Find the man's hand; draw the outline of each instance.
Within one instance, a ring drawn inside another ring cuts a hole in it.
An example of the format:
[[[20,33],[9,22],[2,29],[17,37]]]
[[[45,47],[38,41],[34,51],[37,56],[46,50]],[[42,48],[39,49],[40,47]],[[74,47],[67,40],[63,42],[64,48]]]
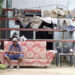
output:
[[[23,52],[16,52],[16,54],[23,54]]]
[[[5,53],[10,54],[16,54],[16,51],[8,51]]]
[[[23,52],[19,52],[13,51],[9,51],[5,53],[10,54],[25,54]]]
[[[13,51],[12,54],[16,54],[16,51]]]

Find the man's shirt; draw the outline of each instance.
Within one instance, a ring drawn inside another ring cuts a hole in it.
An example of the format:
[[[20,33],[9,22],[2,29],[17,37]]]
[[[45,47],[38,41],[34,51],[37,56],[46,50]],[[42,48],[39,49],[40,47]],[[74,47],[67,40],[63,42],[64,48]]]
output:
[[[17,44],[15,48],[14,44],[13,44],[9,46],[8,51],[12,51],[21,52],[23,51],[21,46],[18,44]]]

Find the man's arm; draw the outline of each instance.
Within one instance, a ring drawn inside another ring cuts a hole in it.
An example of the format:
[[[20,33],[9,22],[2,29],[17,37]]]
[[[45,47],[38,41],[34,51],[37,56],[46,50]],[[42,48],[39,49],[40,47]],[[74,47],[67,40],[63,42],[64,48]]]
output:
[[[10,45],[8,49],[5,53],[9,54],[13,54],[14,52],[10,49],[12,49],[12,45]]]
[[[16,54],[16,52],[14,51],[7,51],[4,53],[11,54]]]
[[[19,45],[19,51],[15,53],[18,54],[24,54],[22,47]]]

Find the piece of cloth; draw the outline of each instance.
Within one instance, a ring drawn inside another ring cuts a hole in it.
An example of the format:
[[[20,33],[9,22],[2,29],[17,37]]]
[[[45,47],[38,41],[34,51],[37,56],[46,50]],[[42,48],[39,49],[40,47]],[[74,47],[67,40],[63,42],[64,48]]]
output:
[[[63,29],[67,31],[71,31],[75,30],[75,26],[69,25],[71,26],[68,26],[64,27],[66,26],[60,27],[57,28],[59,29]]]
[[[58,14],[54,13],[53,10],[41,10],[41,16],[44,17],[50,17],[57,18]]]
[[[19,58],[23,58],[24,57],[23,54],[12,54],[14,55],[10,54],[5,54],[5,57],[9,57],[11,61],[12,60],[18,60]]]
[[[27,18],[17,17],[18,19],[21,23],[20,25],[24,26],[22,27],[25,28],[29,25],[31,24],[31,19],[28,17],[29,18],[25,17]]]
[[[53,24],[57,24],[57,19],[56,18],[46,17],[42,17],[38,18],[38,19],[50,24],[53,23]]]

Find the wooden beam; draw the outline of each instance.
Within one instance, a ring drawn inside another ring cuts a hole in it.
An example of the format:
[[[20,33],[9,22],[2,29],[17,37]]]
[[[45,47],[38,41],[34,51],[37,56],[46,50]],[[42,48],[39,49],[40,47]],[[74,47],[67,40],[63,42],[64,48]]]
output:
[[[11,30],[24,31],[61,31],[58,29],[32,29],[28,28],[30,29],[20,28],[0,28],[1,32],[3,30]]]
[[[30,9],[26,9],[23,11],[30,12],[41,12],[41,10]],[[3,11],[13,11],[13,9],[3,9]]]

